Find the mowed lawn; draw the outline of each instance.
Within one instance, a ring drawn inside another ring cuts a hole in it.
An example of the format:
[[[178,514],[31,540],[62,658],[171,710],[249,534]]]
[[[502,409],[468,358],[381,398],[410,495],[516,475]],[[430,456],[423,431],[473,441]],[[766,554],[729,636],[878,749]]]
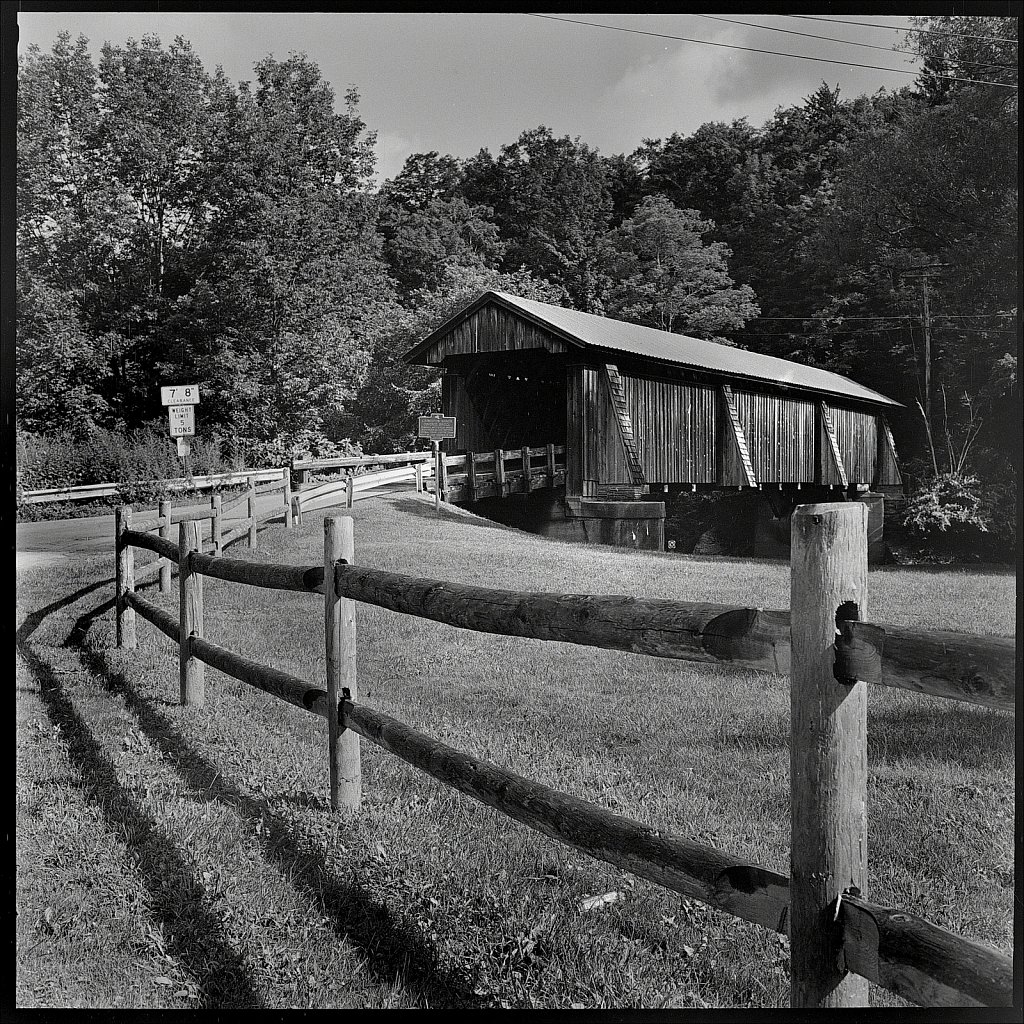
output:
[[[179,708],[176,648],[140,617],[136,652],[113,651],[111,558],[21,579],[18,810],[18,1004],[159,1007],[768,1007],[789,1005],[787,940],[567,849],[432,780],[363,741],[363,811],[348,821],[327,811],[326,723],[206,667],[206,708]],[[782,677],[546,642],[492,636],[357,605],[359,700],[469,753],[619,813],[789,874],[788,680]],[[1008,714],[874,686],[869,695],[869,898],[1012,952],[1014,719]],[[407,494],[359,501],[354,508],[356,564],[449,581],[521,590],[648,596],[787,608],[789,565],[779,561],[674,556],[556,543],[503,528]],[[323,598],[204,580],[207,639],[324,686]],[[883,569],[872,572],[866,619],[1003,636],[1014,634],[1015,577],[1007,572]],[[268,528],[254,554],[236,544],[229,556],[306,565],[322,564],[325,511],[309,514],[300,529]],[[144,596],[177,614],[177,596],[147,587]],[[895,995],[872,989],[875,1005],[904,1005]],[[580,909],[585,897],[617,894],[596,909]]]

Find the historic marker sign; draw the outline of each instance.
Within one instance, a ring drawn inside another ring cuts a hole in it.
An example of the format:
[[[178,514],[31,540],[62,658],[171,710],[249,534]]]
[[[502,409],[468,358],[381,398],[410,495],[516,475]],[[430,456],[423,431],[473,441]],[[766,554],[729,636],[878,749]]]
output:
[[[169,424],[171,437],[191,436],[195,434],[195,428],[194,405],[173,405],[168,408]]]
[[[418,416],[418,437],[434,441],[456,438],[456,417],[435,414],[430,416]]]
[[[161,386],[161,401],[164,406],[182,406],[199,404],[200,400],[198,385],[190,384],[191,385]]]

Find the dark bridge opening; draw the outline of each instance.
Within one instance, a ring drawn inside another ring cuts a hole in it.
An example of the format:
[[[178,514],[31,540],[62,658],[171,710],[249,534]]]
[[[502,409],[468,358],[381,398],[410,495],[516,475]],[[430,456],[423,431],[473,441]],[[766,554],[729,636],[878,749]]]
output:
[[[457,437],[445,444],[445,450],[450,453],[564,444],[566,437],[566,357],[541,350],[528,350],[520,352],[502,352],[448,357],[443,382],[445,410],[457,417]]]

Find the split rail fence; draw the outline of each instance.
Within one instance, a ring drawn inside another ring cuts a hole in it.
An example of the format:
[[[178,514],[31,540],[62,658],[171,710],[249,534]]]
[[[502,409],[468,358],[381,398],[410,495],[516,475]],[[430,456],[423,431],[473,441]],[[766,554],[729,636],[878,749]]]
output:
[[[1012,1005],[1012,961],[1002,953],[904,912],[878,906],[865,898],[867,840],[866,689],[871,682],[1012,712],[1015,692],[1014,642],[1006,639],[871,624],[867,617],[866,509],[862,504],[802,505],[792,517],[791,611],[628,597],[515,592],[422,579],[355,565],[351,517],[326,517],[323,566],[259,564],[202,552],[196,519],[180,517],[177,542],[151,534],[156,521],[133,522],[129,508],[117,516],[117,644],[134,648],[136,611],[179,646],[180,703],[203,705],[205,664],[327,720],[331,807],[354,813],[361,802],[360,736],[429,775],[557,841],[735,916],[790,936],[792,1007],[867,1006],[869,980],[921,1005]],[[790,878],[727,853],[654,829],[465,754],[357,701],[355,601],[483,632],[571,643],[698,662],[717,662],[790,674],[791,828]],[[322,594],[325,601],[327,690],[228,650],[203,635],[203,576],[259,587]],[[133,548],[150,548],[179,567],[179,616],[175,618],[134,591]]]

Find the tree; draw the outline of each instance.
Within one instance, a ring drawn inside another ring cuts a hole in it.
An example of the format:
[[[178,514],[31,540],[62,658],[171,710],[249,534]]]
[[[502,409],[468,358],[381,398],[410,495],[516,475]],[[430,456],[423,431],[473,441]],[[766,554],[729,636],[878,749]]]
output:
[[[358,114],[358,95],[353,89],[346,95],[344,113],[334,113],[334,93],[315,64],[300,54],[281,62],[269,57],[256,64],[257,88],[241,87],[237,103],[225,110],[226,126],[221,136],[221,159],[236,186],[213,216],[210,305],[215,305],[234,371],[225,380],[224,404],[240,435],[259,441],[316,430],[341,410],[359,386],[376,339],[395,303],[382,258],[375,220],[375,205],[367,187],[373,168],[373,137]]]
[[[600,313],[600,296],[606,284],[603,239],[613,210],[606,165],[597,151],[568,136],[557,138],[544,126],[523,132],[515,143],[502,147],[497,161],[485,149],[464,165],[466,198],[471,202],[492,206],[506,249],[501,269],[511,272],[526,266],[532,275],[542,277],[565,288],[577,309]]]
[[[19,429],[44,434],[67,428],[78,435],[107,419],[107,405],[99,392],[107,371],[105,361],[80,323],[77,306],[71,294],[28,279],[23,273],[18,276],[17,301],[18,343],[16,350],[17,393],[16,400],[16,421]]]
[[[729,250],[722,242],[704,243],[701,236],[713,230],[713,223],[701,219],[695,210],[679,210],[665,196],[648,196],[637,209],[636,214],[611,235],[610,242],[615,256],[613,266],[616,281],[606,296],[605,305],[609,312],[634,322],[661,329],[730,344],[722,332],[735,331],[759,312],[753,290],[747,285],[735,286],[727,270]]]

